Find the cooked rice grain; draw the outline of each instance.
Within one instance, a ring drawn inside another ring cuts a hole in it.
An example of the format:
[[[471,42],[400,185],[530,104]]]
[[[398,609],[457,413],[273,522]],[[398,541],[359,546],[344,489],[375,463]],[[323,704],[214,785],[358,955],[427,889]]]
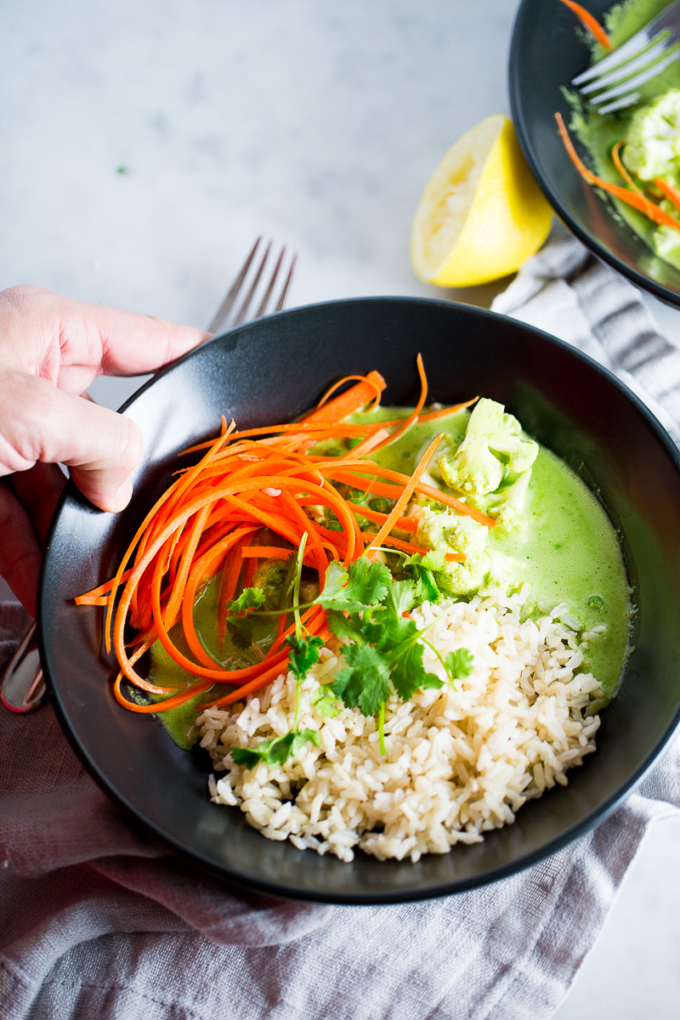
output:
[[[578,635],[562,616],[564,605],[536,620],[521,620],[524,593],[509,596],[487,589],[467,603],[425,604],[412,614],[420,626],[437,617],[426,637],[443,655],[465,646],[474,656],[473,674],[451,686],[437,657],[425,647],[425,666],[446,682],[441,690],[419,691],[409,703],[391,697],[386,706],[384,758],[379,751],[377,721],[345,707],[334,719],[320,717],[311,704],[319,685],[330,683],[344,664],[340,647],[322,649],[320,660],[301,686],[298,726],[319,732],[319,748],[308,743],[296,757],[270,769],[263,762],[251,770],[234,764],[229,753],[234,746],[257,746],[262,740],[285,734],[294,724],[296,684],[291,674],[279,677],[258,695],[226,709],[207,709],[199,719],[202,746],[210,751],[217,775],[209,777],[213,802],[238,807],[264,836],[352,861],[356,846],[377,857],[418,860],[423,853],[447,853],[453,844],[480,842],[484,832],[513,822],[518,808],[553,785],[567,785],[566,772],[594,750],[599,716],[586,713],[592,701],[603,696],[599,682],[589,673],[576,672],[584,663]]]

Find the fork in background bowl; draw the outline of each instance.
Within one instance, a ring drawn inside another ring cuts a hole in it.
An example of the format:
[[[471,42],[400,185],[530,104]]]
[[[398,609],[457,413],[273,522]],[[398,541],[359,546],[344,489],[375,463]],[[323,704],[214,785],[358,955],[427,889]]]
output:
[[[571,82],[597,111],[604,115],[634,104],[642,97],[637,89],[656,76],[672,63],[680,58],[680,0],[675,1],[633,36],[605,57],[577,76]]]

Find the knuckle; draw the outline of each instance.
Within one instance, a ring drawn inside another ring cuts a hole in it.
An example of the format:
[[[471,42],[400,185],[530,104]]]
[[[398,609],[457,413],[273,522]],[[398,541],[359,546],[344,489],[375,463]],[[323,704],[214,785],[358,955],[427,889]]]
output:
[[[122,433],[122,446],[120,460],[121,464],[130,472],[135,468],[141,459],[143,446],[143,437],[141,428],[138,423],[131,419],[121,415],[120,420],[125,423]]]
[[[0,389],[0,462],[10,471],[22,471],[31,467],[41,457],[41,447],[39,437],[42,432],[40,425],[45,413],[44,396],[32,377],[23,372],[9,371],[3,374]]]
[[[26,309],[38,302],[43,302],[52,297],[51,292],[37,286],[26,284],[19,284],[6,289],[0,292],[0,306],[6,311],[16,314],[24,314]]]

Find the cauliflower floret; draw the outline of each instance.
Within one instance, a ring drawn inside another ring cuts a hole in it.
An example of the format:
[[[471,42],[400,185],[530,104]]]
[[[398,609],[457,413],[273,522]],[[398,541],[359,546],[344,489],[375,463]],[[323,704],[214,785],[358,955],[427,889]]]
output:
[[[510,526],[515,523],[524,505],[531,469],[538,452],[538,444],[524,436],[519,421],[513,416],[504,412],[504,405],[484,397],[476,405],[469,419],[465,438],[454,454],[445,454],[439,459],[438,468],[447,486],[465,496],[467,501],[503,524]]]
[[[463,553],[466,558],[464,562],[448,562],[445,570],[437,573],[437,582],[444,593],[451,595],[466,594],[479,588],[486,581],[491,569],[491,559],[486,549],[488,529],[469,517],[457,514],[451,510],[437,511],[423,506],[418,513],[417,544],[439,551]]]
[[[644,181],[652,181],[656,176],[675,179],[680,171],[680,89],[670,89],[651,103],[641,108],[633,115],[627,135],[623,155],[623,160],[627,168]]]
[[[671,226],[660,226],[652,233],[652,243],[654,251],[657,255],[677,268],[680,268],[680,232]],[[662,209],[674,217],[678,218],[678,209],[669,201],[665,199],[658,203]]]

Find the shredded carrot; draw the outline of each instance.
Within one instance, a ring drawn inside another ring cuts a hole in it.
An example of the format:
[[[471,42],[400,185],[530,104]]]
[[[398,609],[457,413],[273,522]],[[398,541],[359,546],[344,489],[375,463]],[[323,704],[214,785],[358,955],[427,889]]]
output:
[[[349,415],[363,409],[371,400],[376,398],[379,403],[380,394],[386,387],[386,381],[377,371],[373,371],[364,377],[346,377],[350,378],[358,378],[362,381],[326,403],[331,393],[345,380],[341,380],[327,392],[315,409],[302,420],[304,424],[314,424],[322,422],[329,424],[341,421]]]
[[[368,558],[373,558],[375,546],[380,546],[389,535],[395,523],[399,518],[415,490],[421,476],[428,467],[429,463],[444,435],[442,432],[432,440],[418,465],[392,510],[374,538],[366,551]]]
[[[247,546],[242,549],[242,556],[244,559],[249,558],[265,558],[285,561],[290,558],[291,554],[294,554],[294,550],[273,546]]]
[[[340,460],[350,457],[353,459],[364,457],[375,448],[381,446],[385,441],[390,439],[391,435],[386,428],[382,428],[377,431],[363,440],[356,446],[349,450],[346,454],[339,458]]]
[[[227,616],[227,604],[235,598],[239,578],[241,573],[242,565],[241,548],[248,539],[246,535],[234,544],[234,545],[225,558],[218,596],[218,614],[217,619],[218,639],[220,647],[224,646],[227,634],[226,620]]]
[[[146,714],[163,712],[179,706],[199,694],[213,686],[212,681],[197,684],[190,687],[184,692],[161,702],[146,704],[140,704],[127,700],[121,689],[122,673],[119,673],[114,682],[114,695],[120,704],[131,711]]]
[[[388,535],[383,538],[383,545],[389,546],[411,554],[419,553],[424,556],[432,551],[431,548],[404,541],[392,535]],[[446,556],[451,561],[465,561],[465,555],[456,553],[451,553]],[[361,533],[369,541],[375,537],[374,533],[366,532]]]
[[[417,357],[422,393],[411,414],[394,422],[352,425],[340,419],[368,405],[376,407],[386,383],[377,372],[345,378],[328,392],[312,413],[297,423],[237,431],[234,423],[222,418],[219,437],[190,449],[201,454],[195,465],[181,469],[145,517],[111,579],[76,598],[77,604],[106,607],[106,642],[115,652],[120,671],[112,686],[115,699],[131,711],[150,714],[168,711],[206,693],[215,684],[229,685],[231,692],[200,704],[231,704],[264,686],[286,669],[289,652],[285,642],[297,626],[284,611],[279,617],[275,638],[262,660],[235,670],[229,668],[201,642],[193,615],[203,588],[215,578],[219,583],[216,629],[219,648],[226,640],[228,607],[241,584],[252,584],[259,559],[288,560],[307,535],[304,564],[315,571],[322,591],[329,562],[337,561],[346,566],[367,553],[372,558],[379,546],[425,555],[430,549],[413,541],[418,517],[403,515],[414,494],[428,495],[492,527],[494,522],[458,499],[423,484],[421,478],[443,435],[433,440],[414,473],[409,476],[365,459],[370,453],[403,434],[415,422],[440,418],[475,401],[423,414],[428,387],[421,356]],[[157,640],[176,664],[193,678],[186,683],[159,687],[139,675],[137,663]],[[342,494],[344,484],[392,500],[392,508],[385,514],[354,502]],[[310,445],[344,436],[359,442],[343,456],[330,458],[309,453]],[[301,614],[304,627],[325,641],[329,636],[325,609],[314,605]],[[124,692],[123,681],[166,700],[141,705]],[[361,530],[363,518],[377,524],[377,532]],[[336,523],[337,531],[318,522],[329,515]],[[129,623],[139,632],[131,642],[125,638]],[[338,385],[353,381],[357,384],[335,396]],[[460,554],[448,554],[448,560],[463,560]]]
[[[78,596],[74,599],[76,605],[99,604],[99,601],[95,602],[90,600],[96,599],[105,598],[112,589],[114,581],[114,578],[82,595]],[[127,580],[131,571],[129,570],[123,572],[121,580]]]
[[[453,406],[447,407],[434,411],[419,415],[418,422],[432,421],[458,412],[474,404],[479,400],[479,395],[466,401]]]
[[[417,424],[434,420],[447,416],[452,415],[470,406],[478,401],[478,396],[464,402],[419,414],[417,420]],[[394,428],[402,425],[408,415],[398,418],[378,421],[374,423],[368,422],[359,424],[359,427],[386,428]]]
[[[621,157],[621,151],[625,144],[624,140],[619,140],[612,148],[611,156],[616,169],[630,189],[641,196],[646,205],[646,214],[648,218],[653,218],[653,213],[649,213],[652,208],[652,204],[634,180],[625,166]]]
[[[381,525],[387,517],[387,514],[375,511],[363,505],[348,502],[348,506],[358,515]],[[400,517],[395,524],[394,527],[401,530],[410,532],[417,530],[417,520],[413,517]]]
[[[658,177],[654,179],[655,186],[659,189],[666,198],[671,201],[676,208],[680,209],[680,192],[662,178]]]
[[[382,386],[379,385],[377,381],[369,376],[353,375],[348,375],[333,384],[317,404],[317,410],[325,405],[334,392],[346,383],[352,381],[359,381],[372,387],[374,391],[374,399],[372,404],[366,409],[371,411],[376,409],[380,403],[382,389],[384,388],[384,382],[381,377]]]
[[[564,4],[576,14],[584,25],[601,45],[607,49],[613,50],[613,44],[604,29],[591,13],[581,5],[571,0],[560,0]]]
[[[406,433],[411,426],[416,420],[426,402],[428,390],[428,384],[423,362],[422,355],[418,352],[416,362],[421,384],[421,393],[418,402],[413,410],[387,439],[378,444],[378,448],[393,442]]]
[[[654,222],[661,225],[665,225],[680,230],[680,223],[667,213],[644,196],[621,186],[613,184],[594,174],[585,166],[576,152],[561,115],[558,111],[555,116],[562,139],[569,156],[581,175],[588,181],[641,212]]]
[[[471,517],[489,528],[493,528],[496,522],[473,507],[447,493],[418,481],[416,491],[436,501],[451,507],[460,513]],[[401,490],[398,486],[373,482],[352,471],[338,469],[333,465],[328,465],[328,476],[357,488],[366,490],[370,487],[375,494],[398,500]],[[371,462],[362,462],[348,465],[362,472],[370,472],[400,481],[408,478],[399,473],[385,469]]]

